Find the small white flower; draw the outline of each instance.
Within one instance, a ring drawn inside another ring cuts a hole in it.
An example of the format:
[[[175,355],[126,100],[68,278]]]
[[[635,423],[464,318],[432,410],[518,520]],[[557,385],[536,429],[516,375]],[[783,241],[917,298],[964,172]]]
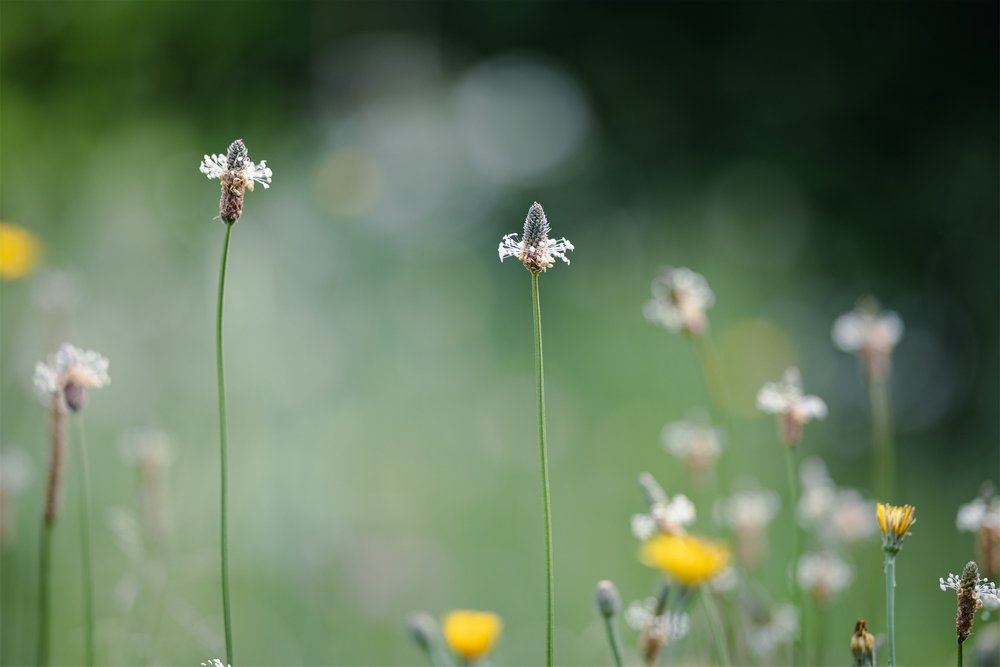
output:
[[[654,502],[650,507],[649,514],[638,514],[633,516],[631,522],[633,534],[640,540],[645,541],[652,537],[656,532],[671,534],[681,534],[685,532],[685,527],[693,523],[696,518],[696,510],[692,501],[686,495],[678,494],[671,499],[665,495],[662,501]]]
[[[903,323],[898,314],[892,311],[879,311],[879,303],[874,299],[869,297],[861,300],[855,310],[840,316],[834,323],[831,334],[835,345],[843,351],[858,354],[863,361],[867,374],[876,379],[884,379],[889,372],[891,352],[902,336],[904,329]]]
[[[798,635],[799,627],[799,619],[797,610],[792,604],[779,604],[764,623],[754,624],[748,628],[746,638],[752,653],[759,658],[769,657],[780,646],[790,643]]]
[[[530,208],[525,220],[521,241],[516,239],[518,233],[506,234],[497,248],[500,261],[510,257],[515,257],[527,268],[533,272],[544,271],[553,267],[557,258],[570,265],[566,252],[576,250],[568,239],[550,239],[548,235],[551,229],[541,205],[536,202]]]
[[[873,501],[864,499],[855,489],[838,488],[830,477],[825,465],[820,458],[812,457],[803,461],[800,468],[800,476],[803,492],[800,497],[797,512],[800,525],[814,532],[821,543],[829,547],[836,546],[841,543],[852,544],[873,536],[878,530]]]
[[[790,367],[784,373],[781,381],[777,383],[766,383],[758,393],[756,403],[758,409],[764,412],[777,415],[780,419],[782,440],[790,446],[798,441],[803,425],[814,419],[824,419],[827,414],[827,407],[824,401],[816,396],[803,394],[801,375],[797,367]]]
[[[698,337],[707,331],[708,323],[705,311],[713,305],[715,297],[704,276],[686,268],[665,267],[652,283],[653,298],[644,305],[643,311],[646,318],[652,322],[659,324],[672,332],[684,331]]]
[[[226,664],[221,660],[217,658],[214,658],[209,661],[200,663],[202,667],[231,667]]]
[[[107,359],[95,351],[82,350],[67,343],[62,345],[56,353],[47,363],[39,362],[36,366],[34,376],[34,384],[37,391],[43,398],[62,394],[70,407],[76,410],[82,407],[85,390],[92,388],[102,388],[111,382],[108,373],[109,363]]]
[[[797,575],[799,586],[810,593],[817,601],[824,602],[840,593],[850,582],[853,576],[853,568],[839,557],[831,553],[804,554],[798,562]]]
[[[982,498],[978,498],[959,507],[956,519],[956,525],[959,530],[965,532],[977,532],[983,529],[996,531],[1000,531],[1000,500],[992,497],[988,502]]]
[[[974,594],[977,600],[985,607],[989,609],[995,609],[1000,607],[1000,594],[995,583],[983,578],[977,576],[974,586]],[[939,578],[939,586],[942,591],[950,589],[960,593],[962,587],[961,582],[961,578],[950,572],[947,578]]]
[[[661,430],[661,441],[666,451],[685,463],[693,475],[699,476],[708,470],[721,454],[722,431],[710,425],[703,420],[687,420],[668,424]]]
[[[627,608],[624,615],[627,625],[638,631],[651,633],[665,644],[677,641],[686,636],[690,629],[690,618],[685,612],[670,611],[658,616],[655,613],[657,602],[656,598],[651,597],[642,602],[636,601],[631,603]]]
[[[766,527],[776,516],[780,504],[777,494],[769,490],[749,490],[735,493],[728,498],[718,501],[716,507],[719,518],[728,526],[736,530],[760,530]]]
[[[221,179],[227,172],[231,175],[240,177],[247,185],[248,189],[253,190],[252,182],[260,183],[265,189],[269,188],[272,178],[272,170],[266,166],[266,160],[262,160],[259,164],[255,164],[244,155],[236,154],[231,167],[228,158],[225,154],[204,155],[204,157],[198,169],[210,179]]]

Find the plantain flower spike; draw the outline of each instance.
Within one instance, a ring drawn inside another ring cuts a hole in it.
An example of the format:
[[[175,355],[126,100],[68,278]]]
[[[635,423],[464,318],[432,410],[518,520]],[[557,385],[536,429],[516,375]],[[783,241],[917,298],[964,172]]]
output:
[[[567,263],[571,263],[565,252],[576,249],[568,239],[549,239],[551,229],[542,207],[538,202],[533,202],[525,219],[522,237],[518,242],[516,233],[505,235],[497,248],[501,262],[508,257],[515,257],[529,270],[533,273],[543,272],[554,266],[556,257]]]
[[[249,160],[248,151],[242,139],[237,139],[229,147],[226,155],[219,154],[205,155],[199,169],[209,179],[220,178],[221,185],[220,208],[219,216],[227,225],[235,223],[242,216],[245,190],[253,191],[255,181],[267,189],[271,182],[272,170],[266,166],[266,159],[258,165]]]

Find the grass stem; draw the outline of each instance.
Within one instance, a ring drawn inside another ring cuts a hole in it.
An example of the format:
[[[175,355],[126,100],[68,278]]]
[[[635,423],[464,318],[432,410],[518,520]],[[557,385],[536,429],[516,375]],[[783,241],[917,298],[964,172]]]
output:
[[[220,549],[221,567],[221,580],[227,665],[234,665],[234,655],[231,624],[228,558],[228,527],[227,508],[228,486],[227,461],[227,424],[223,356],[223,310],[225,279],[228,253],[232,224],[227,223],[221,258],[216,316],[216,357],[218,392],[220,447],[221,513],[221,545]]]
[[[539,273],[532,270],[532,296],[535,354],[537,407],[538,426],[545,535],[546,557],[546,580],[547,596],[546,619],[547,638],[546,649],[546,665],[552,667],[554,663],[554,595],[551,510],[546,439],[544,393],[544,370],[539,290]]]
[[[699,592],[706,615],[708,619],[711,632],[721,664],[724,666],[730,665],[731,663],[724,631],[723,631],[719,612],[711,593],[705,586],[701,586]]]
[[[791,553],[789,581],[793,604],[797,611],[800,621],[800,627],[792,646],[793,652],[793,663],[799,665],[804,664],[803,639],[807,631],[805,613],[802,602],[800,589],[797,579],[797,569],[801,554],[800,528],[797,519],[797,510],[799,497],[797,467],[797,446],[785,446],[786,454],[786,468],[789,488],[791,533]]]
[[[613,660],[615,667],[623,667],[623,654],[619,632],[613,616],[608,617],[603,617],[607,637]]]
[[[869,396],[872,419],[872,431],[876,479],[873,487],[876,491],[876,496],[890,501],[893,497],[894,483],[894,435],[888,386],[887,380],[869,379],[868,384]]]
[[[79,510],[82,583],[83,587],[83,615],[85,626],[85,664],[89,667],[95,665],[95,634],[93,578],[90,526],[90,475],[84,425],[82,415],[76,414],[74,418],[80,456],[80,487]]]

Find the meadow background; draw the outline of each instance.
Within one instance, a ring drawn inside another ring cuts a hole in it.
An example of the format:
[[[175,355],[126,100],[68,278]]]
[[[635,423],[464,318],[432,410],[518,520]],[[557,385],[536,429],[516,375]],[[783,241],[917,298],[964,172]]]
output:
[[[591,600],[597,579],[614,578],[627,601],[651,595],[659,575],[638,563],[628,518],[645,508],[636,475],[650,470],[670,492],[689,491],[684,470],[659,444],[660,427],[708,404],[690,344],[642,318],[651,279],[664,263],[704,273],[717,296],[709,317],[731,396],[727,457],[785,500],[784,462],[773,419],[754,410],[755,391],[794,362],[802,368],[806,389],[828,401],[830,417],[807,427],[802,453],[823,456],[836,482],[871,494],[869,406],[856,361],[832,346],[829,326],[864,293],[874,294],[906,320],[891,389],[897,425],[897,498],[918,507],[918,522],[898,561],[897,642],[903,664],[934,665],[952,660],[954,600],[936,581],[974,556],[972,536],[955,532],[955,511],[998,473],[998,19],[996,2],[671,4],[346,2],[4,2],[0,6],[0,219],[31,229],[45,246],[43,264],[29,277],[3,283],[0,304],[0,447],[24,449],[33,463],[33,482],[16,499],[17,536],[3,547],[0,576],[0,663],[29,664],[34,655],[36,558],[48,440],[47,411],[32,394],[32,367],[65,339],[110,357],[111,386],[91,393],[87,419],[94,499],[99,655],[115,664],[194,664],[223,652],[217,564],[218,455],[213,346],[214,302],[223,225],[216,220],[219,188],[196,169],[204,153],[222,152],[238,136],[275,171],[272,189],[250,193],[230,251],[226,335],[230,428],[232,597],[237,655],[244,664],[412,664],[424,661],[403,630],[408,612],[466,607],[496,610],[506,621],[495,664],[538,664],[544,653],[543,546],[535,433],[529,274],[495,255],[500,235],[519,230],[531,201],[541,201],[557,235],[573,240],[572,266],[559,265],[542,278],[556,569],[557,662],[605,665],[608,655]],[[105,517],[110,508],[137,511],[137,477],[119,453],[124,434],[146,426],[163,430],[173,442],[165,600],[140,596],[130,614],[121,609],[121,582],[136,570]],[[54,660],[72,665],[82,654],[73,454],[65,505],[55,536]],[[872,539],[870,568],[829,613],[828,664],[844,664],[854,619],[883,630],[879,548]],[[770,529],[771,549],[759,578],[782,598],[788,503]],[[709,531],[712,511],[701,504],[699,524]]]

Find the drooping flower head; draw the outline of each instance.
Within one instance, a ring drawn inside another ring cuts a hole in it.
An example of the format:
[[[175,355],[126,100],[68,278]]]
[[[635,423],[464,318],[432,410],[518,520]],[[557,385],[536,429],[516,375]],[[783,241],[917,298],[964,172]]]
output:
[[[837,318],[832,329],[832,338],[836,346],[843,351],[858,355],[866,375],[874,380],[884,380],[891,371],[891,353],[903,334],[904,326],[898,314],[892,311],[881,311],[877,300],[869,296],[861,299],[854,310]]]
[[[909,530],[915,522],[915,508],[910,505],[897,506],[881,503],[877,503],[877,516],[882,536],[882,546],[885,551],[894,555],[898,553],[906,536],[910,534]]]
[[[565,238],[557,239],[549,239],[551,229],[542,207],[538,202],[533,202],[525,219],[521,241],[517,241],[517,233],[505,235],[497,248],[501,262],[508,257],[515,257],[528,269],[534,273],[545,271],[553,266],[557,257],[569,265],[571,263],[565,252],[575,250],[572,243]]]
[[[971,561],[965,565],[960,578],[950,573],[947,578],[939,578],[939,585],[942,591],[950,589],[956,591],[957,597],[956,632],[959,644],[964,642],[971,634],[975,613],[979,608],[986,606],[995,610],[1000,604],[997,587],[994,583],[980,577],[978,567],[975,562]]]
[[[706,334],[708,327],[708,320],[705,311],[714,304],[714,294],[703,276],[687,268],[676,268],[667,266],[660,273],[652,282],[652,299],[646,303],[643,310],[647,319],[664,327],[673,332],[682,331],[696,337]]]
[[[821,552],[804,555],[800,558],[797,569],[797,577],[799,586],[806,591],[820,604],[824,604],[841,592],[851,581],[853,574],[853,568],[835,553]]]
[[[74,411],[78,411],[85,405],[87,389],[104,387],[110,382],[107,359],[95,351],[85,351],[67,343],[62,345],[47,363],[39,362],[35,367],[34,384],[37,391],[43,396],[62,396],[67,406]]]
[[[478,660],[492,649],[502,630],[502,619],[497,615],[490,612],[459,610],[448,613],[443,622],[443,631],[446,642],[454,653],[463,659],[472,662]]]
[[[253,191],[255,181],[267,189],[271,182],[272,170],[266,166],[266,159],[258,165],[249,160],[248,151],[242,140],[238,139],[230,145],[226,155],[221,154],[205,155],[198,169],[210,179],[220,178],[221,186],[220,209],[219,217],[227,224],[235,223],[242,216],[245,190]]]
[[[722,430],[711,426],[705,418],[668,423],[661,431],[661,441],[666,451],[685,463],[692,478],[699,480],[705,476],[719,458],[722,448]]]
[[[795,447],[801,436],[802,427],[811,420],[825,418],[827,414],[827,407],[824,401],[816,396],[803,394],[801,375],[797,367],[790,367],[785,371],[779,383],[766,383],[758,392],[756,403],[759,410],[778,416],[780,436],[785,444]]]
[[[730,555],[728,548],[723,544],[688,535],[660,533],[643,545],[641,551],[641,561],[648,566],[658,568],[675,580],[687,586],[693,586],[707,582],[722,572],[729,563]]]

